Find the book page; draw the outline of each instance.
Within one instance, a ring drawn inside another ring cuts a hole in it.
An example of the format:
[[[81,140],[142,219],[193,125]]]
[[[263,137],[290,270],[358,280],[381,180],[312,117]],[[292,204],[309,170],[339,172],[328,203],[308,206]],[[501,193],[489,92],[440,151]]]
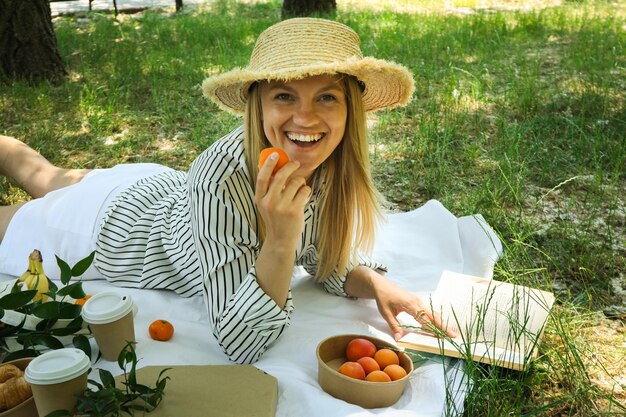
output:
[[[534,289],[493,280],[489,280],[445,271],[433,296],[433,306],[442,312],[442,321],[460,333],[457,338],[467,343],[491,343],[500,348],[525,352],[531,349],[544,325],[553,302],[553,295]]]
[[[520,370],[524,368],[526,361],[525,355],[521,352],[508,350],[494,346],[493,343],[480,343],[464,344],[461,340],[457,339],[449,340],[412,332],[405,335],[398,341],[398,345],[410,349],[416,349],[420,351],[435,354],[443,354],[447,356],[462,358],[464,359],[471,358],[476,361],[494,364],[508,368]]]
[[[484,362],[493,362],[494,358],[514,362],[532,355],[554,300],[553,294],[526,287],[452,272],[444,271],[437,288],[430,301],[432,310],[441,317],[442,324],[459,335],[449,343],[432,336],[420,334],[419,330],[403,337],[401,341],[405,348],[412,344],[428,347],[429,351],[435,353],[434,347],[443,348],[446,353],[452,356],[452,351],[457,350],[476,357]],[[490,360],[482,357],[487,356]]]

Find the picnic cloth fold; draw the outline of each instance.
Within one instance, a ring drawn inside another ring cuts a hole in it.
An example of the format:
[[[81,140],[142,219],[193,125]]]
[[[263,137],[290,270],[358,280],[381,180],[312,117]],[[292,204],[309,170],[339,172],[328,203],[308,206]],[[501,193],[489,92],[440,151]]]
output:
[[[291,325],[282,336],[254,365],[277,378],[279,387],[277,416],[391,416],[435,417],[461,414],[468,384],[464,376],[464,361],[436,356],[418,363],[406,389],[399,401],[391,407],[367,410],[334,398],[323,391],[317,382],[316,348],[319,342],[332,335],[350,333],[367,334],[393,342],[389,328],[380,315],[373,300],[345,299],[326,293],[303,270],[299,269],[293,275],[292,294],[295,307]],[[491,278],[494,265],[503,250],[500,241],[481,215],[456,217],[435,199],[412,211],[388,215],[387,221],[380,226],[373,258],[389,266],[388,278],[417,294],[427,297],[434,290],[443,269]],[[211,332],[203,297],[182,298],[171,292],[154,290],[141,290],[116,287],[103,280],[84,281],[83,286],[89,294],[109,289],[130,294],[138,308],[135,320],[139,366],[158,365],[200,365],[229,363]],[[174,338],[167,342],[157,342],[149,338],[148,326],[155,319],[170,320],[175,328]],[[116,363],[101,360],[93,365],[92,375],[97,376],[97,369],[107,369],[116,375],[121,372]]]

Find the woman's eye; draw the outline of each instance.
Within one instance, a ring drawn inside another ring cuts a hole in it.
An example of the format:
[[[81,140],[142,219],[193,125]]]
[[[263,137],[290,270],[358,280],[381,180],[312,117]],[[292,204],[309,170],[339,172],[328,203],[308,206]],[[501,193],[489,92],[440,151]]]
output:
[[[280,93],[275,96],[276,101],[277,100],[282,100],[280,101],[288,100],[292,97],[289,94],[285,93]]]
[[[334,95],[330,94],[325,94],[321,96],[320,97],[320,101],[327,102],[332,101],[336,101],[337,99]]]

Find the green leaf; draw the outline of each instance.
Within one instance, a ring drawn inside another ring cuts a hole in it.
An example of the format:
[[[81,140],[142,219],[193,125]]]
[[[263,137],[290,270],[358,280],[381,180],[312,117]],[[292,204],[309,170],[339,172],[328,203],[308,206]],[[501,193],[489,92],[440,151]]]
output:
[[[81,415],[85,414],[94,417],[111,417],[129,414],[133,416],[135,411],[150,412],[162,401],[165,384],[170,377],[163,377],[164,373],[168,368],[161,371],[157,380],[157,388],[152,388],[145,385],[137,384],[135,371],[138,362],[133,342],[128,342],[118,356],[118,364],[123,371],[125,379],[122,383],[125,388],[117,388],[111,373],[105,370],[99,370],[101,384],[95,381],[89,380],[89,384],[96,390],[88,389],[78,396],[76,408]],[[130,364],[130,372],[125,370]]]
[[[58,287],[52,280],[48,279],[49,290],[49,294],[50,292],[52,298],[56,298],[54,296],[57,292],[58,291]]]
[[[60,280],[65,286],[69,282],[72,276],[72,270],[68,264],[57,256],[55,255],[57,262],[61,272]]]
[[[59,318],[62,319],[75,319],[81,315],[82,307],[73,303],[61,302]]]
[[[115,381],[112,375],[109,371],[101,369],[99,369],[99,375],[102,382],[105,387],[115,388]]]
[[[87,356],[87,357],[91,359],[92,352],[91,347],[91,345],[88,338],[84,335],[76,335],[73,339],[72,344],[77,348],[83,351]]]
[[[11,326],[10,328],[6,328],[0,329],[0,345],[1,345],[5,347],[7,346],[5,340],[7,338],[16,336],[20,329]],[[0,357],[1,355],[1,349],[0,351]]]
[[[17,359],[26,358],[30,358],[35,357],[39,355],[39,351],[32,349],[22,349],[24,350],[20,350],[12,352],[8,354],[4,357],[2,361],[4,363]]]
[[[157,381],[165,380],[169,380],[170,378],[169,376],[165,376],[165,378],[163,378],[163,375],[172,368],[165,368],[161,370],[157,378]]]
[[[36,305],[33,309],[32,314],[39,318],[46,319],[58,319],[60,316],[60,302],[56,301],[51,301]]]
[[[168,380],[170,380],[170,378],[168,377],[164,377],[166,378],[160,379],[157,382],[156,387],[159,391],[163,391],[164,390]]]
[[[50,334],[54,335],[55,336],[68,336],[73,335],[77,333],[82,330],[82,326],[69,326],[69,325],[65,327],[59,327],[52,329],[49,330]]]
[[[80,332],[83,328],[83,321],[82,317],[77,317],[70,322],[64,327],[59,327],[52,329],[50,329],[50,333],[56,336],[66,336]]]
[[[91,385],[95,386],[98,390],[102,390],[104,388],[102,384],[95,380],[89,379],[88,378],[88,383]]]
[[[65,319],[74,319],[80,316],[81,312],[81,306],[70,303],[59,301],[49,301],[49,302],[38,304],[33,309],[32,314],[39,318],[52,320]]]
[[[153,389],[145,385],[141,384],[134,384],[133,387],[134,387],[134,391],[138,393],[143,395],[147,394],[151,394],[153,393]]]
[[[12,293],[7,294],[0,298],[0,308],[8,310],[16,310],[30,302],[35,295],[37,294],[37,290],[26,290],[28,291],[23,291]]]
[[[15,334],[20,331],[22,326],[23,326],[24,320],[20,325],[16,326],[6,325],[2,327],[0,327],[0,341],[4,339],[4,338],[12,335]]]
[[[27,315],[32,314],[32,312],[35,306],[42,303],[39,302],[35,303],[36,302],[32,302],[25,305],[17,310],[20,312]]]
[[[126,354],[129,348],[132,352],[132,347],[130,343],[127,343],[118,356],[118,366],[125,372],[127,360],[127,356]]]
[[[82,282],[77,282],[72,284],[67,285],[59,290],[57,291],[57,295],[62,297],[68,295],[73,298],[76,299],[82,298],[86,295],[82,287]]]
[[[45,319],[36,324],[36,330],[42,332],[48,330],[52,329],[50,328],[58,321],[55,319]]]
[[[53,336],[44,334],[34,334],[29,337],[30,343],[33,345],[39,345],[47,347],[54,350],[64,348],[64,345],[58,339]]]
[[[71,270],[71,275],[75,277],[77,277],[83,274],[89,267],[92,263],[95,255],[95,251],[92,252],[92,253],[85,258],[81,260],[77,263],[74,266]]]

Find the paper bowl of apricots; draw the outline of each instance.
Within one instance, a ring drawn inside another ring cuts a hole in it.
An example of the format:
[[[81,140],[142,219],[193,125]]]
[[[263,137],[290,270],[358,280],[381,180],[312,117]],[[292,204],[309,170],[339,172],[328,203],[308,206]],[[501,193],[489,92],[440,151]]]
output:
[[[366,408],[377,408],[390,406],[397,402],[405,388],[413,369],[413,362],[406,353],[400,351],[393,345],[380,339],[365,335],[348,334],[329,337],[321,342],[317,348],[318,370],[318,381],[323,390],[335,397],[356,405]]]

